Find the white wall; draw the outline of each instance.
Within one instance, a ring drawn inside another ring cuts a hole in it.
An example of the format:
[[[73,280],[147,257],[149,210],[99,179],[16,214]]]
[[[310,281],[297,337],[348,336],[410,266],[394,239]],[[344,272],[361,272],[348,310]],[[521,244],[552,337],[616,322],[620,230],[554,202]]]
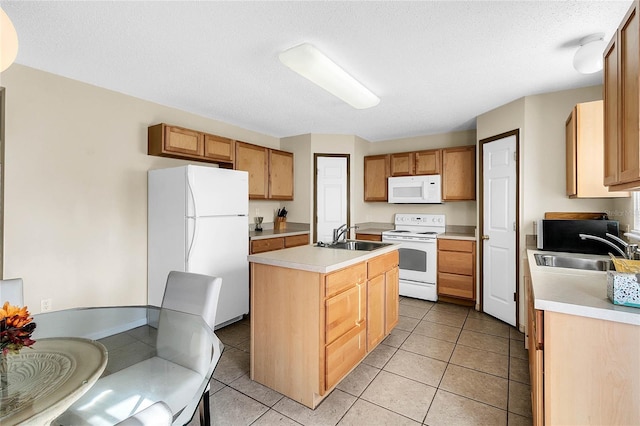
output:
[[[522,263],[526,253],[526,234],[533,234],[533,221],[544,217],[546,211],[563,212],[615,212],[617,205],[620,210],[628,209],[629,200],[619,201],[612,199],[570,199],[566,196],[565,153],[565,122],[573,107],[578,103],[602,99],[602,86],[595,86],[563,91],[522,98],[481,115],[477,119],[477,141],[515,129],[520,129],[520,221],[521,225],[519,238],[520,244],[519,258]],[[520,323],[524,325],[525,315],[522,267],[519,279],[520,291]]]
[[[0,84],[6,88],[5,173],[4,277],[24,277],[25,301],[32,313],[39,313],[41,298],[51,298],[53,310],[71,307],[146,304],[147,224],[147,173],[148,169],[184,165],[185,161],[147,156],[147,126],[162,122],[183,126],[266,146],[279,148],[279,139],[249,131],[223,123],[15,64],[1,74]]]

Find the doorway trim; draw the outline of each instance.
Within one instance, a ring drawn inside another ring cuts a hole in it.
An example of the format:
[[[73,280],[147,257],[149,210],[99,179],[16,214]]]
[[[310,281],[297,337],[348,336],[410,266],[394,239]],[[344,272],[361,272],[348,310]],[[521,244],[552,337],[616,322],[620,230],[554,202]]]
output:
[[[520,129],[516,129],[483,139],[479,140],[479,191],[480,193],[478,210],[479,212],[479,244],[478,251],[479,255],[478,262],[478,276],[480,283],[478,295],[480,312],[484,312],[483,306],[484,274],[483,267],[484,255],[482,235],[484,235],[484,156],[483,144],[506,138],[511,136],[515,136],[516,187],[515,213],[516,221],[516,234],[515,249],[516,253],[515,278],[515,295],[516,319],[515,317],[516,328],[520,328],[520,252],[520,150]]]
[[[313,174],[314,178],[313,189],[313,238],[312,243],[317,243],[317,222],[318,218],[317,209],[318,201],[317,203],[318,175],[318,157],[346,158],[347,186],[346,200],[347,210],[346,214],[347,220],[347,226],[350,226],[350,154],[314,153],[313,168],[314,172]]]

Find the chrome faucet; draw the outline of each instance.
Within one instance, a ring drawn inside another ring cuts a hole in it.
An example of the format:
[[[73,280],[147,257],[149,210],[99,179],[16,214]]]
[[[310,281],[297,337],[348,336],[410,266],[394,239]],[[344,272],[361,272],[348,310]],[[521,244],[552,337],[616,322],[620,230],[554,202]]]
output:
[[[638,244],[634,244],[628,243],[620,238],[612,234],[607,233],[606,236],[621,244],[624,247],[627,259],[636,260],[640,259],[640,252],[638,249]]]
[[[346,235],[349,229],[357,229],[360,227],[356,226],[347,227],[347,224],[342,224],[339,228],[335,229],[333,229],[333,244],[338,243],[341,237],[345,240],[346,240]]]
[[[587,234],[579,234],[579,237],[583,240],[589,239],[601,242],[606,244],[613,248],[617,251],[626,259],[633,259],[640,255],[637,244],[629,244],[624,241],[616,236],[609,233],[604,234],[610,238],[620,243],[625,247],[624,251],[619,247],[615,244],[605,239],[600,237]]]

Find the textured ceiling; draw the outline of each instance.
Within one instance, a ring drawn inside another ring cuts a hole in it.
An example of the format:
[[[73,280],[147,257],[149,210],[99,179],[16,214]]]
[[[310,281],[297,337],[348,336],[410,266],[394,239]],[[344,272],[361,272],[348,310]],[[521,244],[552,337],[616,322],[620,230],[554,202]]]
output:
[[[20,47],[16,62],[21,64],[277,137],[311,133],[352,134],[375,141],[475,128],[475,116],[527,95],[601,84],[603,72],[582,76],[572,68],[572,58],[581,37],[603,31],[608,42],[632,1],[456,1],[304,2],[132,1],[128,2],[60,1],[0,1],[1,6],[11,18],[18,32]],[[370,109],[356,110],[281,65],[278,53],[303,42],[312,43],[382,98],[379,105]]]

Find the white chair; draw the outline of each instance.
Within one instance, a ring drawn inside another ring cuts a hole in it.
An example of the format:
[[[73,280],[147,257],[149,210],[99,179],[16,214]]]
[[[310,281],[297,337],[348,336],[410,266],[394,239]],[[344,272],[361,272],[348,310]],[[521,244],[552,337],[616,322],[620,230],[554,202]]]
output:
[[[183,391],[202,384],[202,378],[219,360],[223,346],[213,333],[213,349],[209,334],[187,332],[189,323],[194,321],[194,314],[202,316],[208,324],[214,323],[222,279],[198,274],[171,272],[168,277],[165,293],[159,315],[155,356],[101,378],[57,420],[57,424],[68,425],[88,424],[95,425],[112,425],[135,415],[161,399],[176,416],[176,420],[183,420],[186,424],[194,413],[182,411],[194,399],[194,395]],[[210,424],[208,393],[209,385],[207,385],[199,404],[202,426]],[[145,388],[143,396],[135,390]]]
[[[219,277],[214,279],[213,286],[204,277],[211,278],[203,275],[174,271],[170,271],[162,301],[162,307],[174,310],[202,316],[212,330],[214,329],[218,302],[222,281]],[[210,386],[207,386],[199,404],[200,424],[203,426],[210,426],[209,394]],[[214,360],[216,366],[222,351],[222,345],[220,342],[220,350],[218,353],[218,359]]]
[[[160,401],[153,404],[123,421],[116,424],[116,426],[171,426],[173,419],[172,413],[169,407],[166,403]]]
[[[7,301],[12,305],[17,306],[23,306],[24,303],[23,298],[23,280],[20,278],[0,280],[0,307]]]

